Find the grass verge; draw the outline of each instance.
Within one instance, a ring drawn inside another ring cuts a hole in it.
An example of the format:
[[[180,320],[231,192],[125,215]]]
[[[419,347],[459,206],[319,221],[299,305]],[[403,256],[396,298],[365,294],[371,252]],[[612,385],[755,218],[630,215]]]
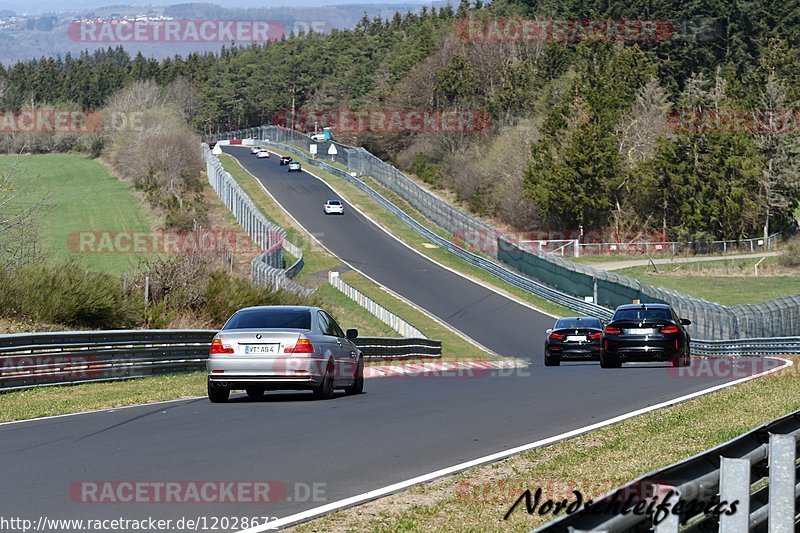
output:
[[[669,465],[731,439],[756,427],[800,408],[800,391],[792,381],[798,379],[797,371],[791,369],[739,385],[674,406],[640,416],[569,440],[520,454],[494,464],[473,468],[457,475],[439,480],[351,509],[335,513],[291,529],[298,532],[387,531],[497,531],[524,532],[543,524],[546,520],[537,515],[529,516],[521,505],[506,521],[502,518],[524,489],[542,487],[545,497],[571,497],[571,490],[580,490],[585,498],[596,497],[649,471]],[[800,358],[793,358],[797,365]]]
[[[66,414],[84,411],[201,396],[206,395],[206,371],[179,374],[169,374],[139,378],[123,381],[89,383],[70,386],[55,386],[0,393],[0,422]]]
[[[615,271],[621,274],[638,279],[642,283],[674,290],[700,298],[726,305],[732,305],[761,302],[783,296],[800,293],[800,276],[794,275],[787,271],[777,270],[782,274],[771,274],[778,258],[768,256],[761,265],[759,276],[755,276],[753,268],[758,259],[739,259],[658,265],[662,273],[657,273],[649,266],[631,267]]]
[[[349,270],[339,260],[306,235],[272,198],[265,193],[259,182],[240,166],[233,156],[224,153],[220,158],[224,167],[243,189],[267,218],[286,229],[288,238],[303,249],[304,267],[297,279],[318,286],[317,293],[343,327],[357,327],[362,335],[394,336],[398,334],[339,291],[327,283],[327,270]],[[391,295],[363,275],[353,271],[347,271],[342,276],[345,281],[375,301],[415,326],[429,337],[442,341],[443,360],[471,358],[498,359],[494,354],[477,348],[462,337],[405,302]]]
[[[24,189],[24,195],[15,201],[14,210],[20,210],[44,198],[45,205],[35,214],[39,227],[39,243],[47,261],[53,264],[59,263],[69,256],[79,255],[82,262],[88,267],[113,274],[118,274],[132,269],[138,264],[139,254],[114,252],[98,253],[80,252],[73,248],[79,244],[78,232],[151,231],[150,223],[132,192],[129,184],[118,179],[100,162],[82,154],[68,153],[36,155],[0,156],[0,173],[11,172],[15,179],[15,185]]]

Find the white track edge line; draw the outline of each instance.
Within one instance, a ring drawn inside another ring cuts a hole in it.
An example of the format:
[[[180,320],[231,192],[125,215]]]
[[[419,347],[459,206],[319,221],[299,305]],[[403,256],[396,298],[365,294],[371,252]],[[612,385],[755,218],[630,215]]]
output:
[[[405,490],[415,485],[432,481],[436,479],[454,474],[470,468],[501,460],[517,454],[564,440],[666,407],[674,405],[770,374],[794,366],[793,361],[778,357],[773,358],[783,361],[785,365],[730,382],[718,385],[654,405],[547,438],[461,463],[393,484],[298,513],[263,525],[242,530],[238,533],[260,533],[278,528],[292,526],[340,510],[351,507]]]
[[[451,325],[445,322],[417,304],[400,295],[377,281],[334,253],[326,246],[319,241],[315,235],[310,232],[272,195],[261,181],[241,164],[236,157],[229,154],[236,161],[238,165],[254,179],[264,191],[291,219],[303,232],[317,243],[324,250],[350,268],[361,275],[392,296],[422,313],[430,319],[449,330],[463,339],[488,353],[500,358],[508,359],[509,357],[501,355],[479,343]],[[353,210],[363,216],[378,228],[408,248],[437,264],[439,264],[409,246],[378,224],[359,209],[342,194],[323,179],[307,170],[302,171],[317,179],[338,195],[347,201]],[[514,358],[529,364],[531,362],[518,358]],[[453,272],[463,277],[461,273]],[[281,155],[276,152],[271,152],[277,155]],[[484,288],[492,290],[489,286]]]
[[[527,307],[542,314],[556,319],[561,318],[520,299],[511,293],[499,287],[492,286],[488,283],[445,265],[416,249],[392,233],[386,228],[361,210],[357,209],[356,210],[383,231],[409,249],[440,267],[458,275],[465,279],[523,306]],[[334,187],[322,178],[307,170],[306,172],[327,184],[334,191],[338,192]],[[378,208],[387,209],[379,204],[378,204]],[[464,260],[451,253],[460,261]],[[421,225],[425,225],[417,221]],[[376,193],[380,194],[377,190]]]
[[[165,400],[154,402],[148,402],[115,407],[102,408],[63,414],[45,416],[27,419],[0,422],[0,426],[4,426],[13,424],[17,424],[75,416],[79,415],[109,412],[138,407],[153,406],[176,402],[193,400],[206,398],[206,396],[190,396],[169,400]],[[73,385],[79,385],[82,383],[77,383]]]

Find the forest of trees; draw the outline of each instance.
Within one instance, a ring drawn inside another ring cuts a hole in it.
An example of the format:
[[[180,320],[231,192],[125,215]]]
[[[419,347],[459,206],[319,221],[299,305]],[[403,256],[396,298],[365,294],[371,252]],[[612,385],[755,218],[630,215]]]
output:
[[[33,105],[69,105],[84,109],[101,109],[120,88],[150,79],[168,91],[191,95],[192,105],[185,111],[197,133],[223,131],[268,123],[294,106],[307,111],[338,109],[480,109],[490,117],[491,126],[478,132],[440,133],[363,132],[338,137],[345,142],[357,143],[439,188],[449,190],[466,205],[515,229],[659,230],[676,239],[745,238],[781,230],[790,225],[800,194],[800,153],[797,106],[800,95],[800,11],[795,3],[772,0],[744,3],[706,0],[680,5],[665,1],[596,3],[585,0],[498,0],[486,5],[465,0],[457,6],[396,15],[386,20],[364,18],[352,29],[290,36],[281,42],[156,61],[115,48],[75,57],[45,58],[0,69],[0,109],[16,109]],[[657,39],[475,40],[456,30],[466,22],[533,18],[544,20],[651,20],[672,29]]]

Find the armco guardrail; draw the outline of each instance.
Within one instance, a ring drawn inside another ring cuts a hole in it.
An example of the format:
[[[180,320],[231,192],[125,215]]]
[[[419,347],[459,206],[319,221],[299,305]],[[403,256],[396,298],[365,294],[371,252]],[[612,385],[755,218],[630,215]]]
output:
[[[677,292],[641,284],[638,280],[616,273],[599,270],[587,265],[575,263],[558,256],[527,249],[508,236],[476,218],[469,215],[423,188],[395,168],[363,150],[333,142],[338,149],[334,157],[321,152],[319,158],[334,158],[360,175],[368,175],[403,198],[424,215],[445,230],[467,242],[477,243],[476,249],[503,262],[516,258],[512,266],[537,281],[549,286],[561,285],[562,292],[580,298],[591,296],[594,302],[612,307],[635,298],[647,301],[670,303],[683,317],[693,320],[688,332],[695,337],[714,339],[800,335],[800,296],[788,296],[757,304],[727,306],[693,297]],[[298,132],[276,126],[262,126],[212,136],[214,140],[222,138],[252,138],[282,142],[293,150],[308,146],[311,142],[310,138]],[[333,168],[320,162],[319,166],[326,169]],[[498,251],[504,249],[505,253],[498,255]],[[580,312],[585,311],[566,305]]]
[[[774,337],[770,338],[735,339],[729,340],[691,340],[691,350],[693,355],[727,356],[749,356],[772,355],[795,355],[800,354],[800,337]]]
[[[126,379],[164,373],[194,371],[204,369],[211,341],[217,330],[121,330],[115,331],[31,333],[0,335],[0,391],[18,390],[42,386]],[[366,358],[376,360],[415,357],[441,357],[441,341],[411,338],[360,337],[355,341]]]
[[[406,337],[427,338],[420,330],[415,327],[348,284],[341,279],[338,272],[330,271],[328,278],[329,283],[366,310],[400,334]]]
[[[734,533],[753,531],[765,531],[787,533],[797,531],[795,503],[800,491],[797,481],[798,467],[796,460],[800,422],[800,410],[764,425],[741,436],[686,460],[647,474],[595,500],[593,504],[536,529],[535,533],[551,533],[595,531],[614,533],[633,531],[656,531],[660,533],[676,533],[680,531]],[[654,523],[654,513],[642,512],[656,496],[659,504],[668,501],[667,513],[659,513],[659,524]],[[725,506],[722,516],[704,512],[716,505]],[[523,514],[527,510],[524,501],[515,512]],[[632,512],[641,501],[647,502],[638,512]],[[738,500],[735,512],[727,513],[733,510],[731,503]],[[676,505],[679,500],[684,502],[679,511]]]
[[[57,384],[114,380],[145,376],[159,373],[195,370],[202,367],[208,355],[211,340],[217,331],[203,330],[124,330],[118,331],[37,333],[4,335],[0,336],[0,390],[10,390]]]
[[[219,160],[211,152],[207,144],[203,144],[201,148],[206,165],[208,180],[221,199],[254,242],[258,244],[264,252],[253,259],[251,263],[251,279],[257,284],[290,291],[296,294],[310,296],[314,291],[295,282],[291,279],[303,268],[302,250],[287,240],[285,230],[267,219],[229,173],[225,172]],[[297,259],[294,264],[284,270],[284,260],[282,251],[284,247]]]

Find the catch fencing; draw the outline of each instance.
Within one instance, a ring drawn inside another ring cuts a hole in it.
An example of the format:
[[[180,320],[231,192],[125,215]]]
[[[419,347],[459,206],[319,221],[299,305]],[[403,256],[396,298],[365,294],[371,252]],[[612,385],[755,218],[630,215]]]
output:
[[[397,315],[393,313],[342,280],[338,272],[332,271],[329,272],[328,281],[332,285],[369,312],[404,337],[415,337],[424,339],[427,338],[421,331]]]
[[[756,304],[728,306],[683,294],[679,292],[646,285],[636,279],[573,262],[563,257],[535,250],[478,219],[467,214],[419,185],[395,168],[360,148],[355,148],[333,142],[313,143],[310,138],[298,132],[277,126],[263,126],[213,135],[209,140],[252,138],[282,146],[312,164],[348,180],[375,198],[378,193],[348,173],[323,161],[332,159],[345,165],[359,176],[368,176],[401,197],[424,216],[453,235],[444,247],[468,261],[497,275],[502,279],[571,310],[603,319],[610,317],[609,309],[636,299],[646,302],[668,303],[683,317],[693,322],[687,329],[694,338],[721,339],[800,335],[800,295],[783,297]],[[380,203],[392,205],[391,211],[424,237],[433,233],[398,213],[399,209],[385,199]],[[329,155],[323,148],[315,158],[307,155],[311,143],[322,147],[336,145],[337,155]],[[516,272],[501,268],[493,259],[513,268]]]
[[[160,374],[203,370],[208,357],[211,341],[217,330],[116,330],[112,331],[31,333],[0,335],[0,392],[46,386],[136,378]],[[360,337],[354,340],[365,359],[378,361],[417,357],[441,358],[441,341],[424,338],[402,338]]]
[[[267,219],[230,174],[225,171],[217,157],[212,154],[207,144],[202,144],[202,152],[206,165],[207,175],[211,185],[245,231],[264,252],[251,261],[251,279],[256,284],[289,291],[307,297],[313,294],[314,290],[303,286],[291,279],[303,268],[303,255],[301,249],[287,240],[285,230]],[[284,248],[293,256],[297,258],[294,264],[285,269],[283,253]]]
[[[798,439],[800,435],[800,410],[695,456],[638,478],[570,514],[536,529],[533,533],[580,533],[597,530],[612,533],[632,531],[655,531],[659,533],[676,533],[683,531],[733,533],[768,530],[775,533],[790,533],[797,531],[796,499],[800,489],[797,484],[798,466],[796,462]],[[642,512],[653,500],[666,505],[667,512]],[[722,515],[705,510],[725,505]],[[646,504],[635,511],[641,501]],[[730,504],[737,501],[736,510]]]
[[[573,255],[577,257],[586,256],[611,256],[616,255],[669,256],[696,254],[716,254],[753,253],[775,249],[779,241],[780,233],[775,233],[764,239],[764,237],[734,240],[684,241],[640,241],[634,240],[626,242],[581,242],[576,236],[573,242],[563,246],[559,253],[563,256]],[[546,252],[553,253],[551,249]]]

